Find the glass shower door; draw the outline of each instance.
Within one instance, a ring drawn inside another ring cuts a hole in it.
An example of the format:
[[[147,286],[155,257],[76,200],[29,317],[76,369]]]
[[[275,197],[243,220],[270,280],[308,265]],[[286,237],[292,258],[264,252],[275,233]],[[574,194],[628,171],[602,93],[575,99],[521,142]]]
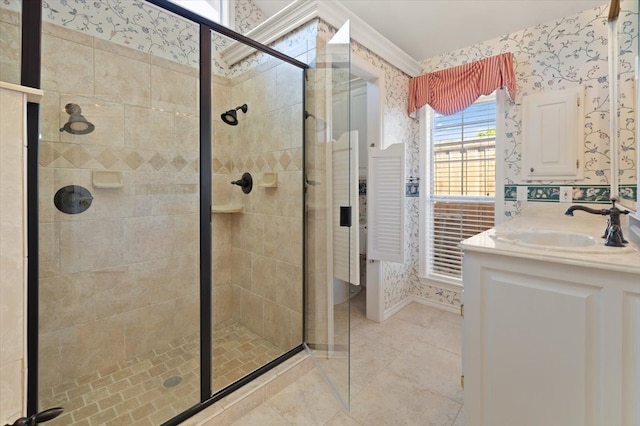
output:
[[[40,116],[39,201],[39,408],[62,406],[66,411],[50,425],[161,423],[200,402],[199,325],[199,98],[199,26],[145,2],[122,2],[115,8],[104,2],[88,2],[82,6],[58,0],[48,0],[43,11],[42,52],[42,88],[44,92]],[[153,31],[160,25],[166,26],[165,31]]]
[[[213,323],[212,338],[212,380],[214,393],[251,374],[261,367],[302,344],[303,278],[303,181],[302,177],[303,70],[297,66],[253,48],[246,57],[229,64],[224,60],[214,60],[212,88],[213,113],[212,186]],[[214,32],[212,45],[219,50],[231,46],[235,41]]]
[[[305,174],[306,255],[305,329],[307,346],[344,406],[348,409],[349,405],[350,371],[349,367],[350,343],[350,311],[349,286],[357,275],[357,262],[351,262],[353,252],[357,258],[358,251],[352,237],[352,230],[357,228],[357,198],[353,197],[351,189],[354,184],[353,166],[356,159],[353,142],[354,133],[350,131],[349,99],[350,83],[350,40],[349,21],[318,52],[316,59],[307,72],[305,108]]]

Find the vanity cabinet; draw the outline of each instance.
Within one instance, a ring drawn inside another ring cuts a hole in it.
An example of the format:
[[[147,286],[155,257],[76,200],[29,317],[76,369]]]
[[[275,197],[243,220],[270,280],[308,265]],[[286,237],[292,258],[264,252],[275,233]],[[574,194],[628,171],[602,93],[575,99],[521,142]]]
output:
[[[587,260],[568,259],[557,255],[500,250],[464,243],[464,311],[463,356],[465,425],[470,426],[571,426],[590,425],[613,426],[640,426],[640,263],[609,267],[602,263],[592,264]],[[629,256],[632,262],[638,261],[638,256]]]

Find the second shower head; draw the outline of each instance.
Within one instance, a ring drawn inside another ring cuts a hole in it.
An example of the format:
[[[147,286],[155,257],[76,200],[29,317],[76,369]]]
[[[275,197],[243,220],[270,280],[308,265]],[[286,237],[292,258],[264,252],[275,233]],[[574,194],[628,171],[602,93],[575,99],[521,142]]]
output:
[[[247,104],[243,104],[243,105],[227,111],[222,114],[221,115],[221,119],[226,123],[230,125],[234,126],[238,125],[237,110],[241,110],[243,113],[247,113],[248,108]]]

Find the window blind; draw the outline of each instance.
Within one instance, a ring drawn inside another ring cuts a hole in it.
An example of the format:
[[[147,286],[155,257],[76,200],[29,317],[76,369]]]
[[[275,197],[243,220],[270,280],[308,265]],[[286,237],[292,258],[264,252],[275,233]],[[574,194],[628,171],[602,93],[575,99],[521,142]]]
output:
[[[473,104],[461,112],[447,116],[439,114],[434,114],[431,138],[430,167],[430,183],[427,203],[429,211],[427,273],[434,278],[445,277],[449,279],[460,279],[462,268],[462,253],[458,246],[459,242],[494,226],[495,166],[495,135],[496,105],[494,100],[488,101],[481,100]]]
[[[458,246],[459,242],[494,226],[494,201],[472,201],[459,199],[458,201],[432,201],[431,206],[431,230],[428,239],[430,243],[428,270],[431,275],[457,279],[461,278],[462,270],[462,252]]]

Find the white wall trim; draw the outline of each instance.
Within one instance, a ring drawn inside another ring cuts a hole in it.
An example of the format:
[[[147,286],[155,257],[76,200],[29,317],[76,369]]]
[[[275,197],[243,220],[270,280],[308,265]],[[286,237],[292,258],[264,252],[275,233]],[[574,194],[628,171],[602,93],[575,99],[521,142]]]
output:
[[[394,44],[348,9],[339,1],[314,1],[318,6],[320,18],[331,25],[336,28],[340,28],[347,20],[351,20],[351,35],[352,39],[363,45],[396,67],[410,76],[418,76],[422,71],[422,66],[404,51]]]
[[[411,296],[409,296],[390,308],[384,311],[383,317],[382,320],[384,321],[388,319],[396,313],[408,305],[413,301]]]
[[[430,185],[430,179],[427,167],[429,167],[426,156],[427,150],[427,135],[430,130],[431,124],[429,111],[429,107],[425,105],[417,110],[417,116],[419,123],[419,182],[421,183],[419,187],[419,238],[418,271],[419,278],[426,276],[427,267],[426,263],[427,249],[427,238],[426,238],[428,226],[427,221],[427,201],[426,192]]]
[[[453,305],[446,303],[440,302],[436,300],[423,297],[419,296],[411,295],[387,310],[385,310],[383,317],[383,321],[388,319],[401,310],[405,307],[414,302],[424,305],[440,309],[444,311],[453,313],[460,314],[460,305]]]
[[[366,47],[411,77],[419,75],[422,71],[422,66],[410,56],[375,30],[338,1],[297,0],[246,34],[246,36],[263,44],[267,45],[298,28],[314,18],[319,18],[336,28],[340,28],[347,20],[351,21],[351,38]],[[229,65],[233,65],[253,53],[254,49],[235,41],[231,46],[224,50],[221,55]]]
[[[460,314],[460,305],[452,305],[447,303],[443,303],[433,299],[430,299],[418,296],[411,296],[410,298],[412,302],[414,302],[440,309],[445,311],[450,312],[457,314]]]
[[[33,103],[40,103],[43,96],[43,90],[15,84],[7,82],[0,81],[0,88],[16,92],[23,93],[26,97],[26,102]]]
[[[495,201],[494,221],[496,226],[506,222],[504,193],[505,181],[505,169],[503,166],[505,163],[505,149],[507,142],[505,132],[505,116],[507,97],[504,88],[496,90],[496,114],[495,165],[495,193],[494,197]]]

